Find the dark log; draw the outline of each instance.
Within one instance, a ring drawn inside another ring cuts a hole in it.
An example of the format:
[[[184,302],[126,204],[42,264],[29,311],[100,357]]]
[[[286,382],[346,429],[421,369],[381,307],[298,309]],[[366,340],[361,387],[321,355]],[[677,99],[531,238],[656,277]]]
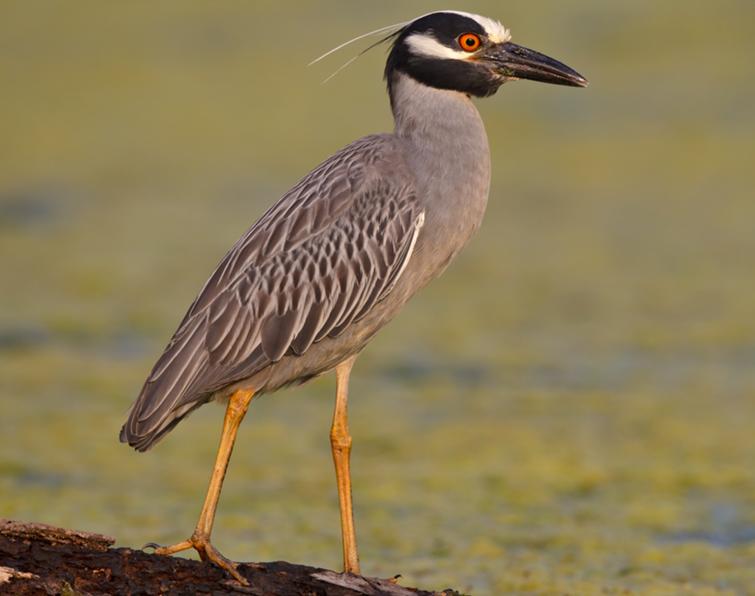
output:
[[[271,596],[321,595],[343,596],[366,595],[406,596],[459,595],[454,591],[431,592],[403,587],[389,580],[342,574],[332,571],[284,562],[258,563],[242,563],[238,569],[249,582],[249,586],[241,586],[212,565],[189,559],[162,556],[127,548],[113,548],[114,539],[103,535],[59,528],[42,524],[0,520],[0,594],[28,595],[55,594],[86,595],[115,594],[142,595],[247,594]]]

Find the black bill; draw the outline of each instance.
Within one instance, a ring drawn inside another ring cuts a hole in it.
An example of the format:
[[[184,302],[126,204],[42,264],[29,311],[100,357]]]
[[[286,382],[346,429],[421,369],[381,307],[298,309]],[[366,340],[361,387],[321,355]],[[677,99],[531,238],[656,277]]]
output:
[[[498,73],[508,78],[525,79],[554,84],[578,87],[585,87],[589,84],[586,79],[574,70],[562,63],[543,54],[510,42],[491,47],[483,57],[493,63]]]

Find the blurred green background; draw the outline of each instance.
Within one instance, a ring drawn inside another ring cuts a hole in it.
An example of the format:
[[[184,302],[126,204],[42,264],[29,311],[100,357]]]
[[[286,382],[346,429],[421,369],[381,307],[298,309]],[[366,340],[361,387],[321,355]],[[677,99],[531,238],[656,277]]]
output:
[[[755,586],[755,9],[753,0],[689,1],[460,2],[453,7],[499,18],[513,31],[514,40],[563,60],[592,80],[586,91],[514,82],[478,105],[488,126],[494,168],[490,207],[481,233],[446,274],[422,293],[362,356],[353,379],[351,407],[355,504],[364,573],[381,576],[403,573],[405,583],[489,593],[745,594]],[[206,405],[150,453],[139,455],[116,441],[119,428],[153,362],[218,259],[264,210],[314,165],[356,137],[392,128],[382,77],[383,49],[372,51],[325,86],[320,82],[363,44],[308,69],[311,58],[364,31],[448,6],[446,2],[83,2],[3,0],[0,14],[0,515],[108,533],[127,546],[183,540],[196,522],[217,442],[223,409]],[[222,499],[213,540],[226,555],[241,560],[283,559],[333,568],[340,567],[338,507],[328,441],[334,382],[329,377],[255,402],[241,432]]]

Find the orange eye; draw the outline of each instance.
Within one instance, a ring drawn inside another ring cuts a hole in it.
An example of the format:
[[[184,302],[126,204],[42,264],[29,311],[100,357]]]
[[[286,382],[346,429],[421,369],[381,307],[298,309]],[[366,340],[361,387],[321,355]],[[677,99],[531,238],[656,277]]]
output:
[[[465,33],[460,36],[457,40],[460,47],[465,51],[469,52],[473,52],[477,50],[481,45],[481,39],[479,35],[472,33]]]

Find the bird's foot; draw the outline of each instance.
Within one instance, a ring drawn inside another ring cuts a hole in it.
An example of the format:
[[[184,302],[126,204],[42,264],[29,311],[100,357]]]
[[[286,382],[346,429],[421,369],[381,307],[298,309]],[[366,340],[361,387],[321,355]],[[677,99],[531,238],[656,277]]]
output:
[[[224,570],[243,586],[249,586],[248,580],[242,576],[238,570],[238,564],[224,557],[210,542],[209,538],[195,534],[190,539],[168,546],[161,546],[154,543],[147,544],[144,548],[153,548],[155,554],[162,555],[172,555],[179,552],[193,548],[198,552],[202,561],[209,561]]]

